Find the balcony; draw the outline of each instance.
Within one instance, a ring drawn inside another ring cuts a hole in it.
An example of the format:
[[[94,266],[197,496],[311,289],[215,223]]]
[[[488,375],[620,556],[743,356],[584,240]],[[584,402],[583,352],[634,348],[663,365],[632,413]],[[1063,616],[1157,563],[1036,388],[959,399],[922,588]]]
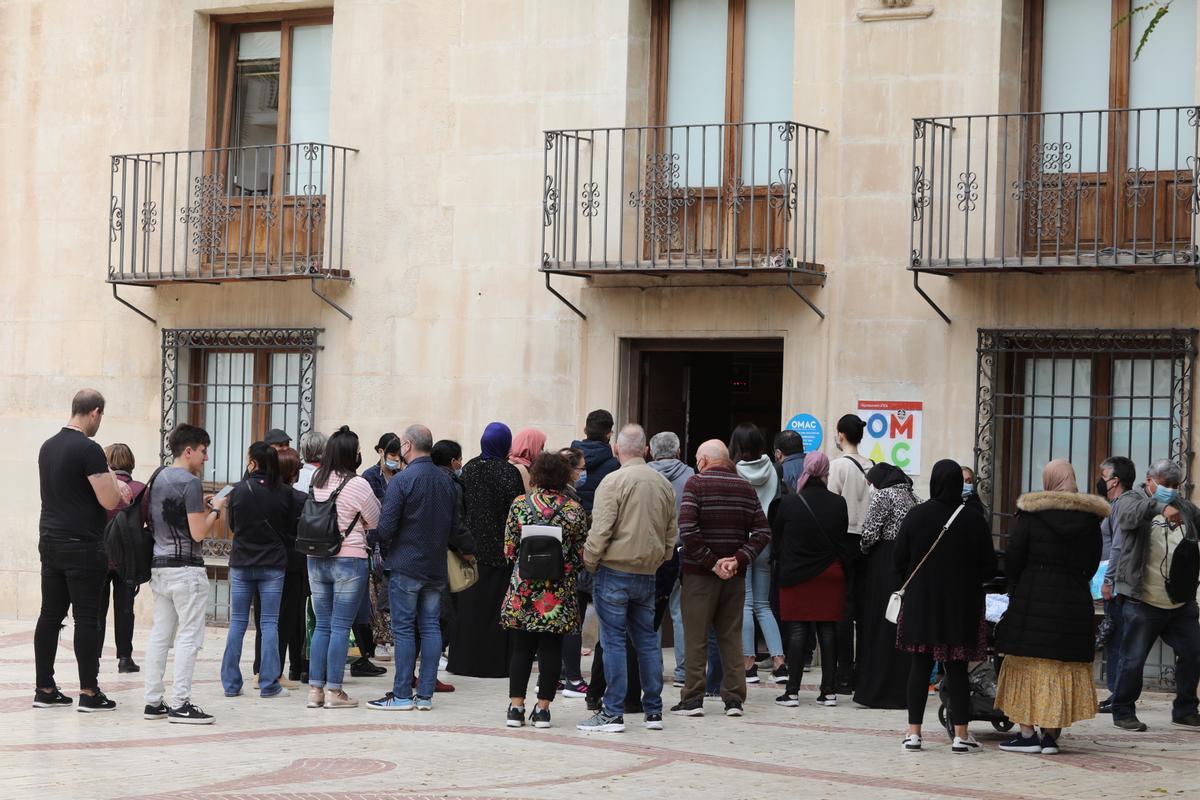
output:
[[[793,121],[556,130],[546,132],[542,208],[542,272],[603,280],[600,285],[659,285],[668,277],[673,285],[711,284],[733,276],[745,281],[799,285],[824,283],[825,271],[817,256],[817,211],[820,129]]]
[[[1195,270],[1200,264],[1197,236],[1200,107],[1176,107],[914,118],[911,202],[910,270],[945,275],[981,272],[1133,272],[1145,270]]]
[[[150,286],[176,282],[214,283],[240,280],[349,279],[344,252],[346,174],[350,147],[311,143],[154,152],[112,156],[108,229],[108,282],[116,284]]]

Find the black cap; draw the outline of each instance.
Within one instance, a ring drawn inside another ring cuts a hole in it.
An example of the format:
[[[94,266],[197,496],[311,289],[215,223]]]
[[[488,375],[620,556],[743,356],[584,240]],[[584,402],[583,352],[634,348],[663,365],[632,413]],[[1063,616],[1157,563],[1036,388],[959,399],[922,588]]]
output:
[[[263,440],[266,444],[274,446],[277,445],[289,445],[291,441],[291,436],[279,428],[274,428],[267,432]]]
[[[379,439],[375,449],[378,451],[384,451],[389,447],[395,447],[399,438],[397,434],[393,432],[389,432],[382,435]]]

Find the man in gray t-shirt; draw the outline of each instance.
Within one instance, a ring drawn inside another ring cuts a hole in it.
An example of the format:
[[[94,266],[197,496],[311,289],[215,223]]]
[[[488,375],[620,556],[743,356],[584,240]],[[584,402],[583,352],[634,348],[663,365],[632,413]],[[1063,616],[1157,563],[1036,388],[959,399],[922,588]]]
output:
[[[171,465],[165,468],[155,477],[149,501],[154,538],[153,553],[153,567],[203,566],[202,546],[192,538],[188,520],[188,514],[202,514],[207,512],[201,479],[185,468]]]
[[[174,458],[171,466],[160,471],[152,480],[148,501],[154,536],[153,555],[150,584],[155,604],[152,629],[146,650],[145,669],[145,719],[164,719],[173,723],[208,724],[213,722],[213,717],[191,703],[191,685],[197,656],[203,641],[209,586],[201,552],[202,541],[209,535],[225,504],[225,498],[217,500],[204,497],[200,476],[208,458],[209,434],[197,427],[182,423],[170,434],[169,445]],[[167,655],[173,643],[175,648],[173,695],[170,705],[165,702],[164,676]]]

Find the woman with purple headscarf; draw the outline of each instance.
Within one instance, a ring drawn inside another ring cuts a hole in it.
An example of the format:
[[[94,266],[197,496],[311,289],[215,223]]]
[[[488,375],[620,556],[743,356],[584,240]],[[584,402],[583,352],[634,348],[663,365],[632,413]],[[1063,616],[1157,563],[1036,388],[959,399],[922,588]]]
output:
[[[500,422],[492,422],[486,427],[480,441],[480,454],[465,464],[461,474],[467,525],[476,542],[479,580],[471,587],[453,596],[458,620],[449,645],[448,671],[460,675],[475,677],[507,677],[509,662],[509,636],[500,624],[500,612],[512,570],[504,556],[505,523],[513,500],[525,491],[520,471],[507,460],[514,440],[510,427]]]
[[[778,563],[780,615],[782,621],[791,623],[788,644],[788,663],[792,665],[785,692],[775,700],[778,705],[789,707],[799,706],[798,693],[807,644],[815,636],[820,645],[822,675],[817,705],[832,706],[837,704],[835,681],[837,661],[836,627],[844,612],[845,580],[843,561],[856,544],[848,532],[848,512],[845,499],[828,490],[829,460],[822,452],[808,454],[794,494],[785,495],[779,500],[771,521],[773,550]]]

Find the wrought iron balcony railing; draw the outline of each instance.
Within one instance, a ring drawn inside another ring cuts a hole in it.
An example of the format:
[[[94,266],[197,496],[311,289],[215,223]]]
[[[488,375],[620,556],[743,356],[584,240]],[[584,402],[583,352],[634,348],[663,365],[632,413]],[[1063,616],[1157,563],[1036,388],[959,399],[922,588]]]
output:
[[[945,274],[979,271],[1133,270],[1197,267],[1200,263],[1197,241],[1200,107],[1173,107],[914,118],[910,269]]]
[[[695,274],[708,272],[777,273],[809,277],[808,283],[823,281],[824,269],[817,257],[817,219],[820,128],[789,121],[555,130],[546,132],[542,208],[542,271],[588,277],[612,273]]]
[[[175,281],[215,282],[248,279],[323,278],[344,279],[350,277],[344,261],[346,177],[350,147],[311,143],[154,152],[112,156],[108,232],[108,282],[115,284],[153,285]]]

